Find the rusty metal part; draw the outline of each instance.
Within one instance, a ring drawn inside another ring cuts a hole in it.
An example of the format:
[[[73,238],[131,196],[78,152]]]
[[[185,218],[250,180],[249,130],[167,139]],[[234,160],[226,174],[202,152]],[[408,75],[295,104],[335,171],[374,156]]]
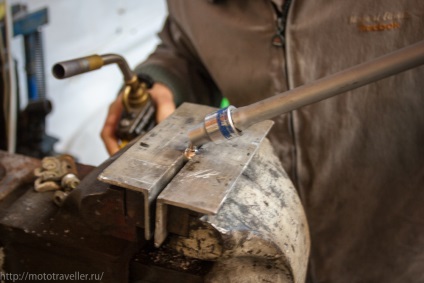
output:
[[[43,181],[59,181],[67,174],[72,174],[77,175],[77,170],[76,165],[73,157],[69,155],[60,155],[58,156],[51,156],[43,158],[41,162],[41,167],[37,169],[34,173],[38,177]]]
[[[61,187],[68,190],[72,190],[76,188],[79,185],[80,181],[78,177],[74,174],[73,173],[69,173],[62,177],[61,182]]]
[[[55,181],[60,180],[61,176],[60,170],[61,170],[60,160],[56,158],[52,157],[47,157],[42,160],[41,167],[37,168],[33,171],[35,176],[39,177],[40,181],[45,181],[50,180]]]
[[[228,108],[228,110],[220,110],[207,116],[204,122],[197,125],[187,133],[194,146],[200,146],[211,141],[224,140],[236,137],[238,132],[243,130],[256,123],[288,112],[299,108],[357,88],[384,78],[424,64],[424,40],[420,42],[345,70],[294,89],[268,98],[250,105],[238,108]],[[219,115],[219,113],[226,113],[226,115]],[[215,116],[215,120],[209,118]]]
[[[74,174],[70,173],[67,173],[61,180],[61,184],[59,189],[63,189],[61,190],[57,190],[53,196],[53,200],[58,206],[62,206],[63,203],[69,195],[72,190],[76,189],[80,182],[79,178]]]
[[[202,214],[211,215],[215,215],[218,211],[240,176],[248,165],[263,140],[273,125],[273,121],[264,121],[252,127],[245,132],[243,139],[235,141],[230,141],[229,146],[224,146],[217,144],[209,144],[200,149],[200,153],[193,157],[180,171],[172,180],[157,198],[156,215],[155,240],[155,245],[160,247],[167,235],[167,212],[168,206],[174,206],[188,209]]]
[[[66,175],[75,176],[65,178],[65,186],[74,186],[76,177],[77,171],[76,165],[73,157],[69,155],[64,154],[64,155],[48,157],[43,158],[41,162],[41,167],[34,170],[34,175],[38,177],[35,181],[34,189],[39,192],[42,192],[52,190],[57,190],[61,188],[61,183],[63,179]]]
[[[57,183],[59,182],[51,181],[44,181],[40,178],[37,178],[34,183],[34,187],[35,191],[40,192],[53,191],[62,189],[61,188],[61,186]]]
[[[55,192],[53,198],[54,203],[58,205],[58,206],[62,206],[62,205],[65,200],[69,195],[70,192],[68,191],[63,191],[59,190]]]

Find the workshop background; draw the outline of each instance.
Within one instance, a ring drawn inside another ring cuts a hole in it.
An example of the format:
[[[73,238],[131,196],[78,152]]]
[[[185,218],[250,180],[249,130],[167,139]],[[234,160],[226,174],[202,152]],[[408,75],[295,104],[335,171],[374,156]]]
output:
[[[158,42],[157,33],[162,26],[166,13],[165,0],[31,0],[21,1],[7,1],[10,6],[17,4],[26,5],[29,13],[46,8],[48,13],[48,23],[41,26],[44,54],[44,62],[46,77],[46,96],[52,103],[53,109],[46,119],[46,134],[59,139],[54,148],[57,153],[69,153],[76,157],[79,162],[97,166],[109,156],[100,138],[100,132],[107,113],[109,104],[114,100],[123,82],[123,76],[116,65],[108,65],[99,70],[62,80],[55,79],[51,72],[52,66],[57,62],[95,54],[115,53],[124,57],[132,68],[147,57]],[[13,58],[17,61],[20,95],[20,108],[24,109],[27,99],[27,88],[25,74],[24,46],[22,36],[15,36],[11,42]]]

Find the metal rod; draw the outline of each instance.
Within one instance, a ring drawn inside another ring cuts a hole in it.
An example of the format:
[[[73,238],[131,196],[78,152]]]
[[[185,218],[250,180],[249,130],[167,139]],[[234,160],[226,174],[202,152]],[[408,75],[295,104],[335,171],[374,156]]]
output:
[[[229,139],[240,135],[241,131],[256,123],[288,112],[299,108],[357,88],[373,82],[418,66],[424,64],[424,40],[420,42],[345,70],[294,89],[268,98],[244,107],[236,108],[229,110],[218,110],[217,112],[207,115],[204,122],[191,129],[188,134],[190,141],[193,146],[200,146],[208,142]]]
[[[242,130],[256,123],[299,108],[331,97],[344,92],[355,89],[370,83],[424,64],[424,40],[415,44],[353,67],[335,74],[294,89],[244,107],[238,108],[232,111],[232,120],[238,130]]]

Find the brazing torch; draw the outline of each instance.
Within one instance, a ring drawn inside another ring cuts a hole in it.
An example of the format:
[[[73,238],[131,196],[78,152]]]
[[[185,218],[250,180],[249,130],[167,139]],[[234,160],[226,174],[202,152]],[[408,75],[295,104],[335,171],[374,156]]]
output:
[[[155,108],[148,90],[153,84],[153,80],[147,76],[135,74],[130,68],[124,58],[116,54],[107,54],[103,55],[94,55],[61,62],[55,64],[52,69],[52,73],[56,78],[61,79],[67,78],[84,73],[99,69],[105,65],[117,63],[123,75],[125,84],[121,91],[124,108],[117,130],[116,134],[122,141],[127,142],[140,135],[145,133],[154,127],[155,123]]]

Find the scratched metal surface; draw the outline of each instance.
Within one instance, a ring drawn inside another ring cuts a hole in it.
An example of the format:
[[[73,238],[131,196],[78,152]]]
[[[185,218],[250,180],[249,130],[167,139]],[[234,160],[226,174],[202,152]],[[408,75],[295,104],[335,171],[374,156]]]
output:
[[[243,132],[243,136],[235,139],[217,144],[211,143],[204,145],[199,153],[187,163],[171,181],[158,197],[156,211],[155,244],[158,246],[163,242],[167,234],[167,206],[170,205],[187,209],[204,214],[211,215],[218,213],[219,209],[236,182],[243,172],[255,154],[259,146],[273,125],[273,121],[264,121],[251,127]]]
[[[165,179],[166,181],[176,168],[183,165],[183,152],[188,144],[187,132],[190,127],[202,121],[205,115],[214,109],[206,106],[187,104],[183,104],[175,113],[141,138],[117,160],[104,170],[98,177],[101,181],[137,191],[147,191],[152,194],[150,198],[154,198],[156,190],[160,189]]]
[[[305,277],[308,264],[310,241],[307,220],[299,197],[295,188],[284,170],[269,141],[265,139],[229,193],[217,214],[213,215],[204,215],[197,219],[193,217],[188,234],[183,237],[170,233],[166,245],[189,257],[214,261],[213,267],[206,277],[204,282],[223,282],[240,283],[251,282],[296,283],[305,282]]]
[[[208,214],[216,214],[229,191],[247,166],[271,127],[273,123],[272,121],[264,121],[255,125],[244,131],[242,137],[218,144],[210,143],[205,145],[200,151],[200,153],[190,160],[172,180],[166,188],[158,197],[158,201],[188,209],[201,213]]]
[[[155,201],[157,196],[181,168],[185,162],[182,153],[188,145],[188,137],[187,135],[189,128],[201,122],[207,114],[214,111],[214,108],[206,106],[185,103],[178,108],[175,113],[162,122],[151,131],[142,137],[121,156],[101,173],[98,178],[100,181],[132,190],[143,193],[145,200],[145,235],[147,239],[151,238],[153,221],[151,208],[151,204]]]

